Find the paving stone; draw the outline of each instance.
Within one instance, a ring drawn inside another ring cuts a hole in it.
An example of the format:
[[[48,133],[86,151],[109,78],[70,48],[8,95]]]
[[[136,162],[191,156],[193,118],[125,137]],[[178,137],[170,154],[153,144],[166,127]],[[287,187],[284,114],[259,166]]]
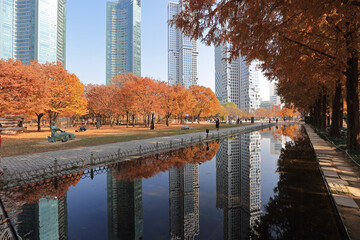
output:
[[[337,195],[338,194],[333,194],[333,197],[337,205],[339,205],[347,207],[359,209],[359,207],[353,199],[347,196]]]
[[[342,174],[339,174],[339,175],[342,180],[349,181],[357,181],[360,180],[356,177]]]
[[[349,192],[355,196],[358,197],[360,197],[360,188],[349,186],[347,187]]]
[[[338,166],[337,168],[340,170],[353,172],[353,168],[347,167]]]
[[[331,177],[338,178],[339,177],[337,173],[333,171],[323,171],[324,175],[327,177]]]
[[[332,167],[327,167],[326,166],[322,167],[322,170],[325,171],[331,171],[335,172],[338,170],[336,168]]]
[[[332,166],[331,162],[319,162],[319,165],[323,167],[331,167]]]
[[[325,177],[325,178],[327,182],[327,183],[340,184],[347,186],[350,184],[348,182],[343,180],[339,178],[337,178]]]

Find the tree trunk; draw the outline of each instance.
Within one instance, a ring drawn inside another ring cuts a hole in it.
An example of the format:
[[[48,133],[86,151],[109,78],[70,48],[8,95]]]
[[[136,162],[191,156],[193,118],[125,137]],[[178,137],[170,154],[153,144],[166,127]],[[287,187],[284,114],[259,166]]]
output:
[[[310,107],[310,124],[314,125],[314,107],[312,107],[314,106]]]
[[[332,105],[332,118],[331,122],[330,133],[329,133],[331,137],[340,137],[340,128],[339,130],[340,124],[340,106],[342,95],[341,97],[342,93],[341,94],[342,87],[340,81],[337,81],[334,97]]]
[[[340,103],[340,110],[339,125],[340,129],[343,128],[343,111],[344,107],[343,109],[344,105],[343,100],[343,96],[341,96]]]
[[[37,131],[40,132],[41,128],[41,118],[45,115],[43,113],[37,114],[39,113],[36,113],[37,117]]]
[[[132,124],[134,128],[135,126],[135,115],[132,115]]]
[[[180,119],[180,123],[183,124],[183,114],[181,112]]]
[[[148,119],[147,124],[147,128],[150,124],[150,114],[149,113],[147,117]]]
[[[126,115],[126,128],[128,128],[129,122],[129,113],[127,110]]]
[[[169,126],[169,119],[170,115],[168,114],[166,114],[166,126]]]
[[[358,83],[359,79],[358,70],[358,53],[356,49],[352,49],[348,52],[352,55],[347,59],[346,80],[346,90],[347,112],[347,148],[352,150],[359,149],[359,132],[360,134],[359,127],[359,104]],[[347,44],[349,48],[349,44],[347,40]]]
[[[316,102],[315,109],[315,117],[314,115],[315,119],[313,120],[315,120],[315,124],[316,128],[320,128],[320,117],[321,101],[320,96]]]
[[[200,114],[198,114],[197,118],[198,116],[198,124],[200,124]]]
[[[327,95],[325,90],[322,96],[321,113],[321,129],[325,131],[326,131],[326,121],[327,105]]]

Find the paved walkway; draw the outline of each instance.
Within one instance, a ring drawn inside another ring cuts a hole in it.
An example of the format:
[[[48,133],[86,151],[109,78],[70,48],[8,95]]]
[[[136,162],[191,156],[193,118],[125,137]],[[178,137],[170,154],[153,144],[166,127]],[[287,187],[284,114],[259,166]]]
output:
[[[56,158],[59,165],[73,162],[81,158],[89,158],[92,153],[96,156],[103,155],[109,153],[117,153],[119,149],[129,151],[137,149],[141,146],[143,150],[150,146],[154,146],[157,142],[159,145],[169,143],[170,141],[175,144],[181,143],[182,141],[187,142],[191,139],[195,141],[200,138],[204,139],[206,135],[205,131],[201,132],[187,134],[177,135],[165,137],[131,141],[127,142],[121,142],[110,144],[70,149],[46,152],[24,155],[10,157],[0,158],[2,167],[7,171],[11,172],[30,171],[36,169],[54,165],[54,159]],[[257,124],[253,125],[246,125],[239,127],[224,129],[220,129],[219,131],[213,130],[209,132],[209,138],[214,137],[218,135],[229,134],[236,131],[245,131],[258,128],[264,126],[265,128],[269,124]]]
[[[305,127],[312,144],[315,151],[320,168],[325,179],[325,183],[330,191],[344,223],[348,230],[351,239],[360,239],[360,212],[359,208],[360,204],[360,175],[359,168],[354,165],[350,159],[346,157],[343,153],[339,151],[329,143],[318,136],[311,127],[305,124]]]

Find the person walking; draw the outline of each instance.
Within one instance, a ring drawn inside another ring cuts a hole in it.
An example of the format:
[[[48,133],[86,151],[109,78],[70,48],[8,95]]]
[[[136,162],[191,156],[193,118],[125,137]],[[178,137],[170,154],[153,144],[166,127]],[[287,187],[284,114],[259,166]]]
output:
[[[216,124],[216,129],[219,130],[219,124],[220,126],[219,118],[217,118],[215,122]]]

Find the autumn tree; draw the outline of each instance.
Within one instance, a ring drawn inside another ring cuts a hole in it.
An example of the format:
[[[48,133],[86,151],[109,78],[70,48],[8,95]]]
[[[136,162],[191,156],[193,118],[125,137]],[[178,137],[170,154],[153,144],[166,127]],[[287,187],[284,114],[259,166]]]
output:
[[[258,118],[262,118],[267,117],[267,113],[268,111],[264,108],[259,108],[255,110],[254,116]]]
[[[298,67],[293,68],[294,60],[305,59],[309,63],[313,63],[312,68],[317,69],[322,73],[324,69],[333,75],[329,80],[331,85],[337,81],[346,87],[346,100],[348,112],[347,121],[348,125],[347,148],[352,149],[359,148],[360,129],[359,125],[358,66],[360,17],[360,4],[356,1],[328,1],[322,0],[316,1],[306,0],[284,1],[273,0],[259,1],[245,0],[241,1],[233,0],[207,1],[193,0],[183,0],[183,12],[176,16],[173,22],[188,35],[196,39],[201,39],[204,43],[217,45],[227,42],[231,43],[230,53],[232,59],[238,58],[239,54],[247,56],[248,62],[256,58],[263,61],[262,67],[270,78],[279,80],[279,86],[284,81],[297,81],[302,82],[313,81],[313,79],[303,78],[292,78],[291,71],[299,71]],[[321,91],[323,104],[321,104],[323,109],[325,104],[325,93],[330,89],[324,89],[315,82],[314,86]],[[320,81],[327,75],[321,73]],[[341,82],[342,76],[345,76],[345,81]]]
[[[192,109],[196,106],[196,102],[193,95],[191,91],[186,89],[185,87],[178,84],[173,86],[173,88],[176,94],[176,110],[175,114],[177,115],[179,120],[182,125],[183,121],[183,117],[186,113],[190,114],[192,113]]]
[[[102,116],[110,119],[110,124],[112,127],[120,110],[119,108],[119,104],[116,97],[117,96],[116,85],[92,85],[90,84],[86,86],[85,96],[88,102],[88,110],[93,113],[98,117]]]
[[[236,104],[232,102],[228,102],[228,103],[221,104],[222,107],[224,111],[222,116],[226,116],[231,118],[234,117],[240,118],[242,117],[244,112],[238,108]]]
[[[126,125],[128,128],[130,116],[132,117],[132,122],[133,128],[135,125],[136,108],[135,97],[135,93],[132,88],[132,86],[136,86],[133,84],[127,85],[127,83],[134,82],[139,77],[132,73],[128,73],[126,74],[116,74],[112,80],[111,84],[115,85],[116,87],[117,95],[115,96],[116,100],[119,104],[120,108],[120,112],[124,112],[126,116]]]
[[[75,74],[70,74],[64,67],[60,62],[56,63],[47,63],[42,66],[42,70],[46,76],[46,80],[49,81],[49,88],[48,92],[50,100],[49,101],[49,105],[46,109],[49,116],[50,122],[55,121],[59,115],[74,115],[76,114],[83,115],[87,113],[87,107],[86,109],[87,102],[84,96],[84,85],[80,81]]]
[[[165,83],[159,83],[159,94],[160,108],[165,115],[166,121],[166,125],[169,126],[169,120],[175,112],[177,112],[178,105],[177,102],[177,93],[175,92],[175,88],[174,86],[170,86]]]
[[[218,100],[215,95],[210,88],[207,88],[203,86],[193,85],[188,88],[189,89],[195,100],[195,105],[193,109],[192,113],[197,116],[198,120],[198,123],[200,123],[200,118],[201,114],[208,115],[215,115],[219,109],[220,105]]]

